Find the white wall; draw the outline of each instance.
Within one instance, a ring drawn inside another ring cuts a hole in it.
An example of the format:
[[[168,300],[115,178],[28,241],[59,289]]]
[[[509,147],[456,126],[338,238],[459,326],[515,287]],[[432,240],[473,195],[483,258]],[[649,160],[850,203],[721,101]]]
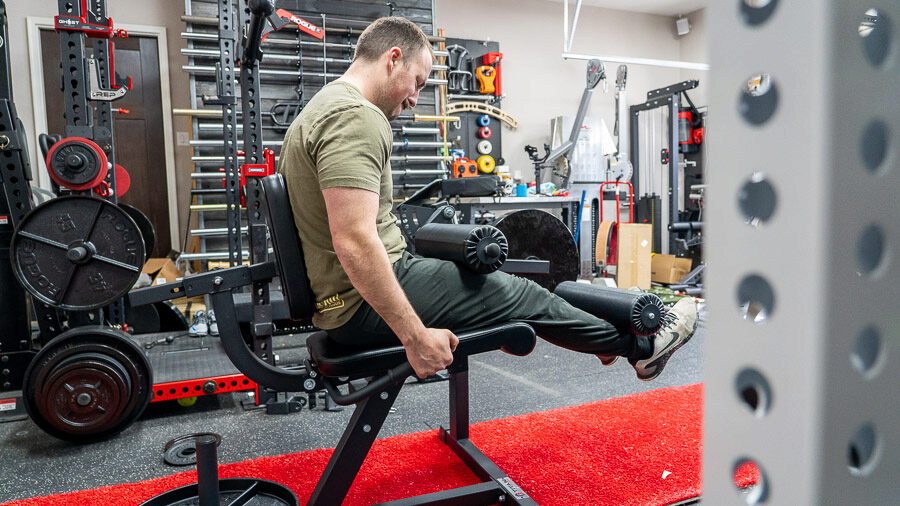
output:
[[[503,127],[504,157],[512,169],[530,173],[532,165],[522,147],[527,144],[539,146],[549,141],[550,117],[575,114],[585,83],[586,61],[562,60],[563,5],[542,0],[436,0],[435,26],[444,28],[446,36],[484,40],[498,40],[503,57],[503,110],[519,120],[520,126],[516,131]],[[677,38],[673,17],[635,13],[583,6],[572,50],[577,53],[612,55],[706,62],[704,15],[691,16],[695,27],[693,32],[684,38]],[[644,103],[647,91],[678,82],[691,76],[677,69],[630,65],[628,74],[627,91],[629,104]],[[603,117],[611,130],[615,119],[614,83],[617,64],[607,63],[611,92],[604,94],[598,85],[587,115]]]
[[[709,50],[706,20],[706,10],[702,9],[687,15],[691,26],[691,32],[680,39],[680,61],[709,63]],[[707,98],[706,91],[708,83],[709,71],[681,70],[681,80],[696,79],[700,81],[700,86],[689,93],[696,106],[707,105]]]

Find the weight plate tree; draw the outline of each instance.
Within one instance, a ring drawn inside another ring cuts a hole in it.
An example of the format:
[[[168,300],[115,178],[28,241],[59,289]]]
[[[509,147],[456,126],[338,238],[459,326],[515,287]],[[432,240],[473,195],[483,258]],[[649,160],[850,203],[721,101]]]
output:
[[[500,219],[495,225],[506,237],[508,242],[508,259],[545,260],[550,261],[550,272],[545,274],[521,274],[520,276],[530,279],[552,292],[560,282],[576,280],[579,273],[579,254],[572,234],[562,221],[549,213],[538,210],[531,209],[513,212]]]
[[[23,388],[23,398],[27,412],[41,429],[58,438],[78,442],[90,442],[108,437],[125,429],[141,415],[149,402],[152,392],[152,381],[150,365],[145,355],[127,335],[117,330],[100,326],[85,326],[69,330],[56,337],[40,350],[26,370]]]
[[[37,207],[22,220],[15,232],[11,243],[13,270],[20,282],[37,300],[61,309],[75,311],[93,310],[111,304],[126,294],[134,285],[144,264],[144,243],[137,225],[127,213],[114,204],[101,199],[82,196],[66,196],[51,200]]]

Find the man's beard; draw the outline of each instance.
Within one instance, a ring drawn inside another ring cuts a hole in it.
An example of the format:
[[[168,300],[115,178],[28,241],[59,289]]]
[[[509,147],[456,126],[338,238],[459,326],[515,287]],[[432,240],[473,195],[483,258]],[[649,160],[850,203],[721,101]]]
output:
[[[376,103],[375,104],[385,115],[390,122],[395,119],[403,112],[403,101],[399,105],[391,99],[387,89],[382,88]],[[386,87],[389,88],[390,84]]]

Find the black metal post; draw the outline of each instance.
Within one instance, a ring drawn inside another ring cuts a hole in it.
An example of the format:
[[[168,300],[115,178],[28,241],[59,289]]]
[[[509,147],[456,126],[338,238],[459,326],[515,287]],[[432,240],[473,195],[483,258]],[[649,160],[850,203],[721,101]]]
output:
[[[227,207],[226,214],[229,266],[240,265],[242,258],[242,247],[240,197],[240,176],[237,159],[237,116],[234,83],[235,54],[237,49],[237,34],[240,27],[235,16],[232,0],[217,0],[218,7],[220,63],[218,70],[218,84],[221,88],[217,102],[222,106],[223,116],[224,167],[226,184],[225,193]]]
[[[679,168],[680,164],[679,121],[678,117],[680,109],[681,97],[681,93],[675,93],[670,97],[669,110],[670,115],[669,122],[670,158],[668,189],[668,194],[669,214],[668,223],[673,223],[679,221],[678,211],[679,207]],[[668,253],[674,255],[677,253],[677,245],[674,234],[666,228],[668,240]]]
[[[246,167],[265,164],[259,86],[260,38],[266,18],[275,10],[274,0],[249,0],[249,20],[245,9],[240,9],[240,25],[246,27],[246,36],[242,42],[244,50],[241,60],[240,83],[242,109],[244,161],[241,171],[244,175],[244,200],[246,204],[251,265],[266,262],[268,253],[267,228],[265,218],[262,214],[261,185],[258,177],[252,177]],[[274,366],[274,355],[271,351],[274,330],[268,281],[254,282],[251,293],[253,310],[251,329],[253,340],[253,349],[257,356]],[[261,397],[256,400],[261,404],[267,402],[272,396],[270,392],[260,388]]]
[[[632,183],[634,195],[639,198],[640,194],[640,159],[639,136],[640,132],[639,127],[639,119],[640,109],[633,106],[630,108],[631,120],[629,124],[631,132],[629,140],[631,145],[631,159],[633,168]]]
[[[115,204],[118,200],[116,192],[116,161],[112,106],[110,101],[98,101],[97,106],[97,124],[94,129],[93,139],[106,154],[110,166],[105,179],[111,193],[105,199]],[[114,57],[114,45],[111,40],[97,39],[94,42],[94,57],[97,62],[99,86],[104,89],[112,89],[115,79],[111,63]],[[110,324],[116,326],[125,324],[125,318],[124,299],[119,299],[108,306],[106,318]],[[106,11],[105,2],[101,0],[96,2],[99,16],[106,17]],[[81,86],[86,91],[88,86]]]
[[[195,441],[195,446],[197,457],[198,491],[199,506],[219,506],[220,502],[219,484],[217,462],[217,455],[216,438],[211,435],[201,435]]]
[[[350,488],[360,468],[388,414],[402,386],[402,384],[388,386],[379,394],[373,395],[358,403],[350,421],[328,464],[310,498],[308,504],[312,506],[341,504]]]
[[[467,439],[469,436],[469,391],[468,376],[469,372],[467,355],[455,358],[450,371],[449,404],[450,436],[454,439]]]

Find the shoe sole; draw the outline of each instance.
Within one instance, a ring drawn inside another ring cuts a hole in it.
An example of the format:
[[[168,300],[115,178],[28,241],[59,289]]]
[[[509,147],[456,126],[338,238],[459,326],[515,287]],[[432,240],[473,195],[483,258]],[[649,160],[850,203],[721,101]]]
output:
[[[618,359],[619,358],[618,356],[614,356],[608,359],[600,359],[603,366],[610,366],[614,364]]]
[[[647,376],[642,377],[640,374],[637,374],[638,379],[642,381],[651,381],[660,375],[671,356],[679,349],[691,340],[691,339],[696,332],[700,319],[698,314],[693,327],[691,333],[680,343],[665,354],[658,358],[656,362],[658,365],[654,371],[654,372]]]

